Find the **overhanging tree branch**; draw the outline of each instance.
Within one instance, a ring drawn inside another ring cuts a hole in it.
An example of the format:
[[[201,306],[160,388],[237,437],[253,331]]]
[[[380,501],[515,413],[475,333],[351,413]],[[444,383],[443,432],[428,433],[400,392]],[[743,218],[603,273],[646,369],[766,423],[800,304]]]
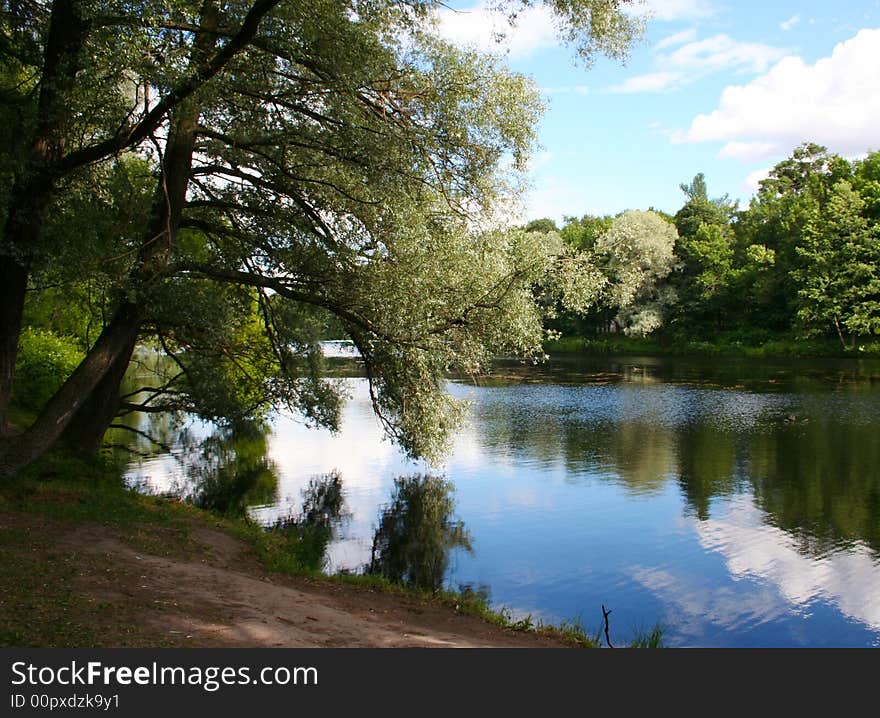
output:
[[[225,68],[232,58],[242,51],[255,36],[263,18],[277,6],[281,0],[256,0],[238,31],[217,53],[212,59],[175,87],[156,104],[138,123],[103,141],[72,152],[62,158],[54,169],[61,176],[77,168],[100,160],[141,142],[157,129],[169,112]]]

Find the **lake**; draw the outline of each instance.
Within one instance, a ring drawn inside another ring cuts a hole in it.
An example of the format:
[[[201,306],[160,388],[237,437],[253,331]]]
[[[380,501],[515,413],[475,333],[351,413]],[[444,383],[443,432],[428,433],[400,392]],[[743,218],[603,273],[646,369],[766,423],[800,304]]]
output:
[[[325,528],[321,560],[325,571],[375,571],[425,587],[467,588],[487,593],[493,606],[549,622],[578,620],[593,634],[602,624],[602,605],[611,610],[611,636],[619,644],[661,622],[668,646],[880,646],[880,362],[848,360],[691,360],[667,358],[603,357],[586,360],[560,359],[530,370],[511,364],[478,385],[451,380],[448,391],[470,403],[469,420],[442,468],[407,460],[383,435],[370,407],[364,378],[345,378],[351,395],[339,435],[307,428],[290,417],[276,417],[268,432],[244,443],[214,438],[221,455],[258,468],[236,494],[254,518],[268,525],[284,517],[316,519]],[[157,456],[134,461],[126,477],[146,490],[193,493],[205,466],[194,471],[192,457],[207,454],[186,447],[212,436],[213,426],[191,422],[164,432],[174,438],[177,457]]]

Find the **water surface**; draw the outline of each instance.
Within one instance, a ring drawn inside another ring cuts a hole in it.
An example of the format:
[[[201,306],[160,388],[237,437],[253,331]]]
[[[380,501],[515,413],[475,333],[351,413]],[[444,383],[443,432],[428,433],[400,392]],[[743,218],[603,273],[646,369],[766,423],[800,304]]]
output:
[[[500,367],[496,377],[476,385],[452,381],[448,391],[470,403],[469,421],[442,468],[409,461],[386,439],[371,411],[363,378],[346,378],[351,394],[340,434],[310,429],[288,417],[277,417],[267,435],[224,447],[242,476],[238,497],[254,518],[268,524],[285,517],[302,517],[324,476],[341,485],[342,505],[322,525],[331,526],[320,545],[326,571],[395,571],[395,578],[420,582],[423,587],[469,587],[489,593],[493,605],[548,621],[579,620],[590,630],[602,624],[601,604],[612,609],[612,634],[621,642],[661,621],[667,646],[878,646],[880,638],[880,363],[851,361],[784,361],[605,358],[580,361],[558,360],[539,368]],[[193,485],[192,450],[178,449],[178,459],[158,457],[134,463],[128,478],[156,491]],[[211,436],[213,426],[188,424],[189,439]]]

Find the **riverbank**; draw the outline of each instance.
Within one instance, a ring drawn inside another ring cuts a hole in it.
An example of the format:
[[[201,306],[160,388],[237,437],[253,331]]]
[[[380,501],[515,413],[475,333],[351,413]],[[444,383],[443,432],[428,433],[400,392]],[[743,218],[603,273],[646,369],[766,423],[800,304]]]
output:
[[[580,630],[538,626],[489,610],[480,598],[457,595],[424,595],[373,578],[320,576],[301,569],[290,539],[241,520],[221,518],[172,499],[146,496],[127,490],[99,467],[80,466],[80,478],[71,479],[67,462],[57,469],[45,464],[34,477],[5,487],[0,492],[0,645],[19,647],[568,647],[593,645]]]
[[[566,337],[545,343],[545,351],[549,354],[641,355],[646,356],[719,356],[763,358],[880,358],[880,341],[871,339],[859,341],[851,348],[844,349],[839,341],[823,340],[799,340],[787,337],[777,338],[765,338],[732,333],[714,337],[708,340],[693,340],[617,335],[605,335],[601,337]]]

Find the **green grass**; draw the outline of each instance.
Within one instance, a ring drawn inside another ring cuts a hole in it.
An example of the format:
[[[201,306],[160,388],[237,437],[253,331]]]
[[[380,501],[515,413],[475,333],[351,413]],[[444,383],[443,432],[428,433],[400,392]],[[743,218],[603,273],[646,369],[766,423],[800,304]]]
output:
[[[85,607],[70,586],[76,572],[75,565],[50,552],[50,544],[41,536],[35,536],[28,527],[0,528],[0,646],[56,646],[65,644],[96,645],[99,633],[91,621],[80,619]]]
[[[635,637],[630,644],[630,647],[637,648],[663,648],[663,643],[664,627],[659,622],[649,629],[637,631]]]
[[[111,485],[98,476],[86,481],[74,480],[61,474],[57,461],[44,466],[48,478],[42,481],[26,478],[4,485],[0,494],[0,511],[4,516],[4,527],[0,532],[0,645],[24,647],[100,646],[127,634],[135,645],[155,644],[131,620],[132,611],[146,608],[133,599],[121,611],[111,604],[87,597],[76,589],[75,579],[87,574],[100,576],[111,586],[132,578],[130,570],[103,559],[100,555],[59,547],[56,539],[78,527],[96,523],[117,526],[130,544],[143,550],[168,555],[184,544],[187,531],[183,523],[175,527],[174,510],[149,499],[132,500],[118,484]]]

